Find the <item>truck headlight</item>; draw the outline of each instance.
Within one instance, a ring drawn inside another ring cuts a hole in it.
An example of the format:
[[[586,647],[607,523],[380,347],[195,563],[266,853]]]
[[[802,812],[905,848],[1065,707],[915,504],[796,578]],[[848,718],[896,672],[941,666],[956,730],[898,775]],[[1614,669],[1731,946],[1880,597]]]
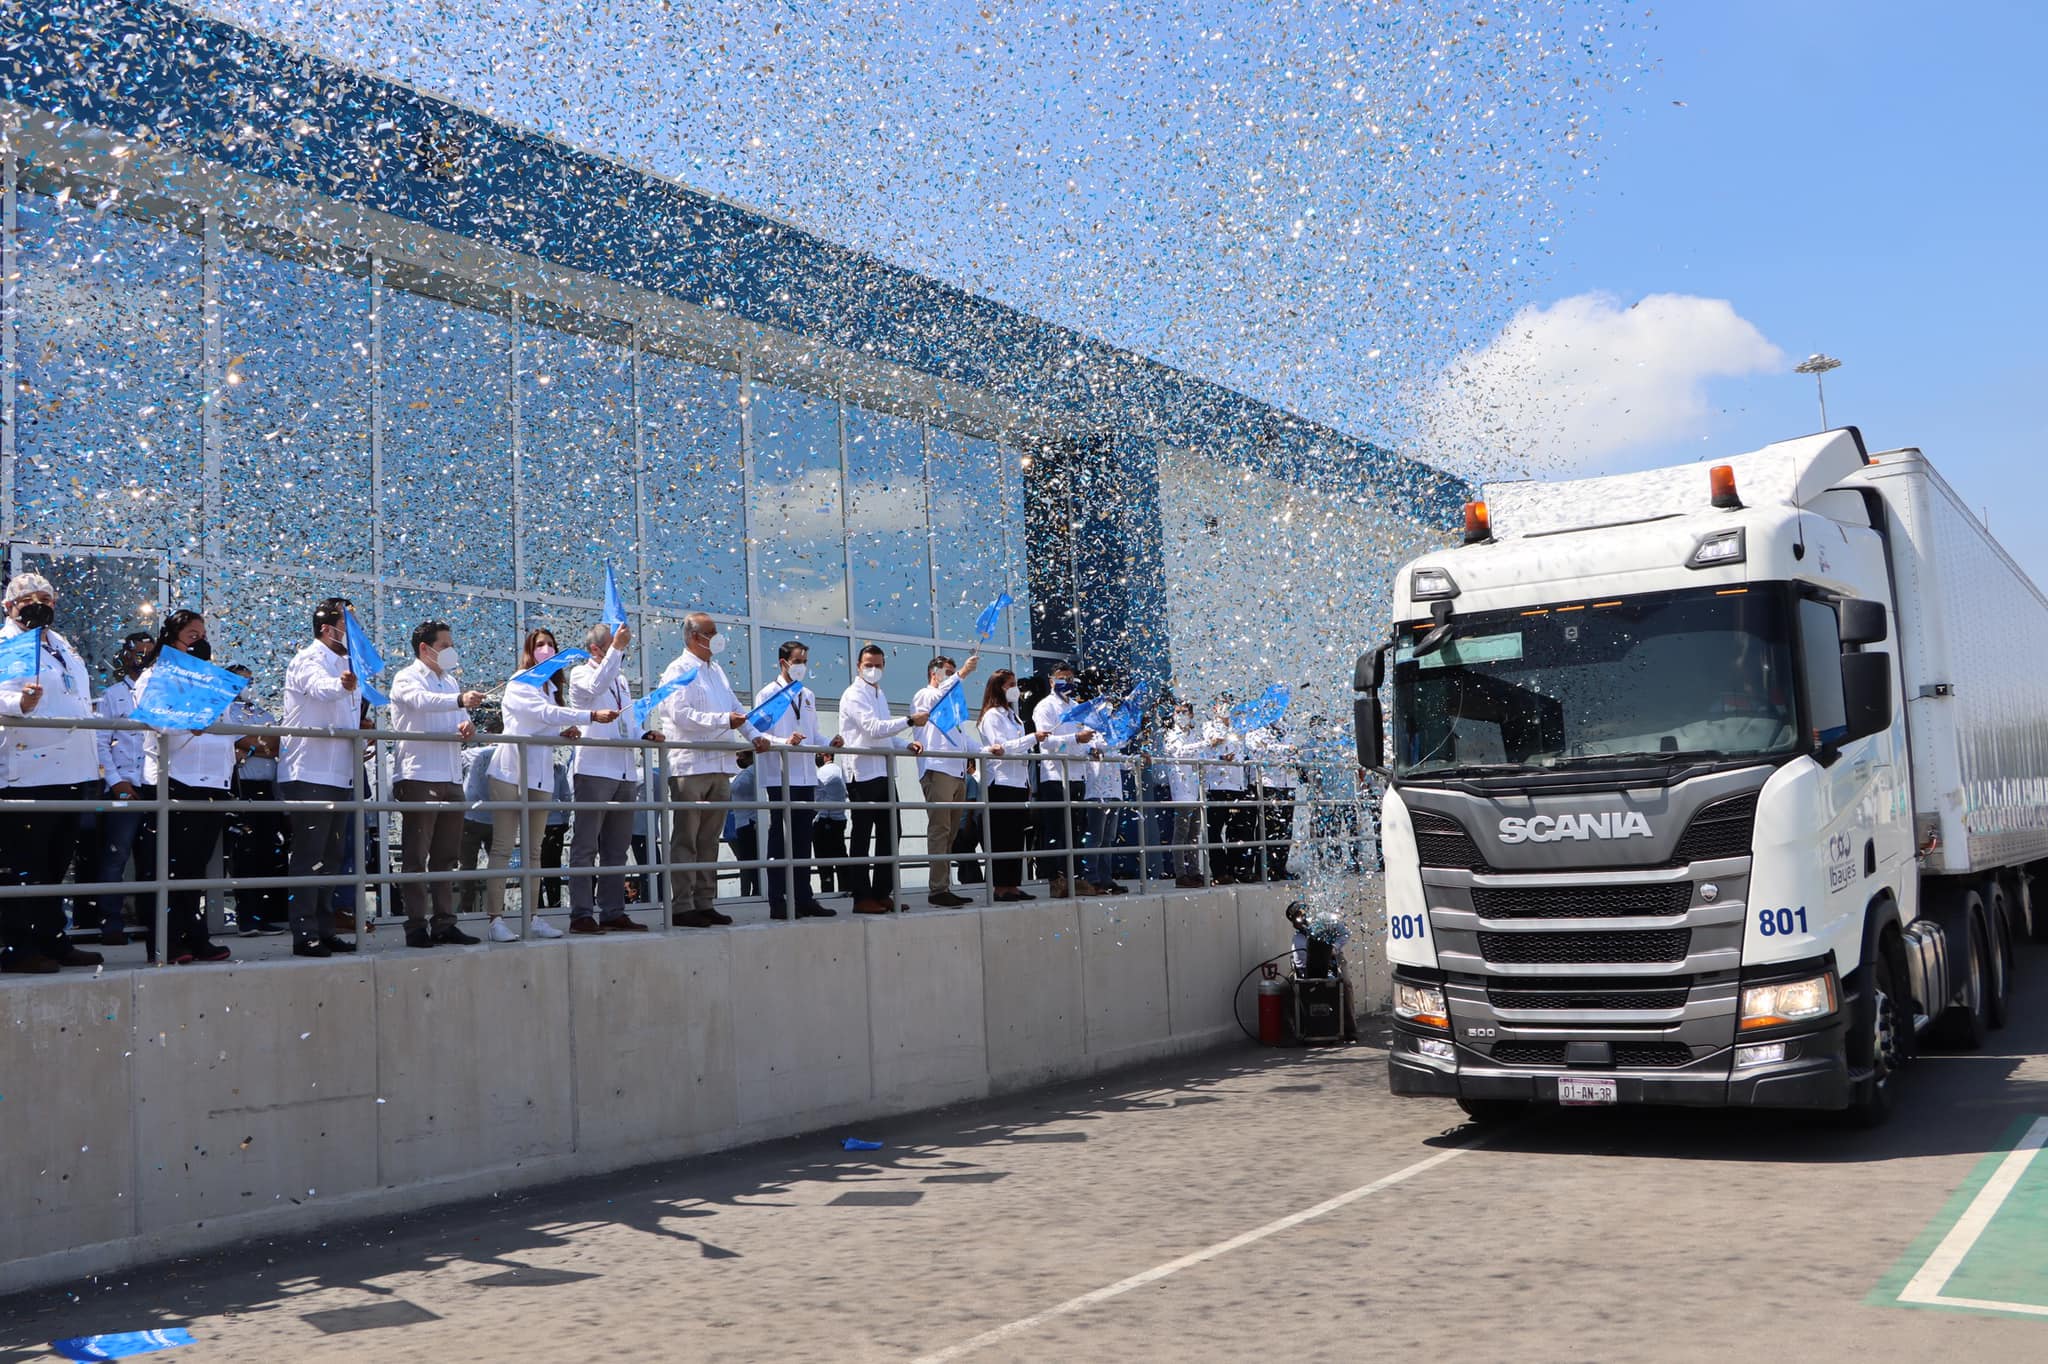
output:
[[[1837,1006],[1834,977],[1830,973],[1804,979],[1745,987],[1741,994],[1740,1029],[1747,1030],[1775,1026],[1824,1017],[1834,1012]]]
[[[1448,1029],[1449,1024],[1444,994],[1439,988],[1415,985],[1396,981],[1394,988],[1394,1009],[1397,1017],[1426,1026]]]

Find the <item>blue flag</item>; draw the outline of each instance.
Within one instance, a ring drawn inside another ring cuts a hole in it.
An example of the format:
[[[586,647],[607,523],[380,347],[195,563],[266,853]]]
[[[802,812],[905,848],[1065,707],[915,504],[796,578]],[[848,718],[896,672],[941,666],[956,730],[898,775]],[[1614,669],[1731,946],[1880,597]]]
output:
[[[642,733],[648,731],[650,718],[657,707],[671,695],[695,680],[701,668],[694,668],[658,686],[646,696],[632,703],[636,729]]]
[[[374,708],[388,707],[391,699],[371,683],[359,677],[358,682],[359,692],[364,701]]]
[[[1110,747],[1121,748],[1136,734],[1142,723],[1143,705],[1135,693],[1133,697],[1118,705],[1108,720],[1105,731]]]
[[[51,1343],[51,1349],[64,1359],[78,1361],[111,1361],[178,1348],[196,1342],[187,1328],[170,1328],[141,1332],[127,1332],[61,1339]]]
[[[928,722],[938,728],[941,732],[951,734],[967,722],[968,712],[963,688],[957,675],[950,682],[928,713]]]
[[[1099,733],[1106,731],[1113,713],[1111,703],[1105,698],[1096,698],[1077,707],[1066,715],[1066,720]]]
[[[755,706],[747,715],[747,723],[757,730],[764,732],[780,720],[803,690],[802,684],[793,682],[783,686]]]
[[[384,671],[385,662],[368,633],[361,625],[351,608],[344,608],[344,618],[346,647],[351,669],[360,678],[372,677]]]
[[[0,682],[35,675],[38,671],[43,628],[37,627],[0,642]]]
[[[627,619],[626,611],[618,587],[613,565],[607,560],[604,581],[602,623],[615,629],[625,624]]]
[[[590,655],[582,650],[573,649],[559,652],[547,660],[513,676],[510,682],[527,684],[538,688],[563,669],[588,660]]]
[[[240,676],[167,645],[158,651],[139,700],[131,712],[131,719],[159,730],[202,730],[217,722],[247,684]]]
[[[1276,722],[1283,716],[1291,701],[1290,689],[1283,684],[1276,683],[1268,687],[1260,697],[1236,704],[1229,710],[1229,725],[1236,732],[1245,733],[1265,727]]]
[[[1013,599],[1007,592],[1002,592],[995,600],[978,615],[975,625],[977,637],[985,641],[991,638],[1001,612],[1014,604]]]

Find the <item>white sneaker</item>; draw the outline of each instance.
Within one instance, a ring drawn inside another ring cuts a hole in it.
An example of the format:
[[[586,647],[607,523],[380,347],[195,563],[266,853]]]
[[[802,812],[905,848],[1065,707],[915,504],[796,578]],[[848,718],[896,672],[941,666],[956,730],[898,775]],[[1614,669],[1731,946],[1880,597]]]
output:
[[[535,938],[550,939],[557,939],[564,936],[563,932],[549,923],[543,917],[536,916],[530,920],[529,931]]]
[[[490,924],[489,937],[492,942],[506,943],[520,941],[520,934],[504,918],[493,918]]]

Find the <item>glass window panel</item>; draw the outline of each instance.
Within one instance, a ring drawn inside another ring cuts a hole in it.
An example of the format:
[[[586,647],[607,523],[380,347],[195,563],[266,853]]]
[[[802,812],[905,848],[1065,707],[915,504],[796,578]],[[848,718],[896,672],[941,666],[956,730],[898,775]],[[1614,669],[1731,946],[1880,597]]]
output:
[[[1016,514],[1005,519],[1009,589],[1016,603],[1009,611],[1010,643],[1021,652],[1032,648],[1032,607],[1022,510],[1025,504],[1024,480],[1028,473],[1021,452],[1005,447],[998,452],[1004,471],[1004,504],[1017,510]],[[994,638],[1000,643],[1005,636],[999,631]]]
[[[510,588],[513,577],[510,404],[511,328],[505,316],[404,289],[386,289],[382,295],[382,390],[385,572],[394,577]]]
[[[756,547],[756,586],[753,615],[806,625],[848,628],[838,430],[838,404],[831,400],[756,384],[751,396],[753,533]]]
[[[849,548],[853,572],[853,620],[857,629],[928,637],[931,632],[929,551],[921,428],[916,422],[845,406]]]
[[[23,192],[17,196],[18,245],[10,265],[9,304],[17,336],[16,519],[36,536],[104,546],[197,551],[202,479],[199,408],[203,285],[200,241],[169,226],[128,217],[117,208],[98,212],[88,201]]]
[[[372,572],[370,396],[370,297],[365,263],[285,260],[252,247],[230,243],[223,247],[219,280],[223,380],[217,404],[222,461],[223,539],[228,555],[363,573]]]
[[[357,595],[367,606],[370,593],[354,594],[330,581],[279,574],[273,570],[208,566],[203,572],[203,601],[173,600],[172,610],[195,606],[205,614],[213,662],[221,666],[247,665],[253,673],[253,691],[273,707],[282,695],[284,672],[292,656],[312,640],[311,614],[320,601],[331,595]],[[378,643],[389,661],[392,653],[380,636]]]
[[[20,555],[20,569],[48,577],[58,599],[53,627],[78,652],[86,666],[95,694],[118,679],[115,663],[125,636],[134,631],[154,635],[159,625],[160,559],[151,555],[26,552]]]
[[[772,675],[778,667],[777,652],[783,642],[793,639],[802,640],[809,648],[806,683],[826,706],[835,706],[838,698],[850,684],[849,643],[846,637],[764,625],[761,629],[761,646],[764,675]]]
[[[1003,497],[998,448],[994,444],[935,428],[928,430],[929,476],[936,577],[939,636],[947,641],[974,642],[974,623],[981,611],[1003,591],[1021,600],[1019,584],[1006,573],[1003,526],[1012,519]],[[1006,625],[999,623],[993,643],[1007,643]],[[1016,606],[1004,614],[1014,617]]]
[[[642,659],[648,686],[656,685],[667,666],[684,649],[685,635],[681,617],[649,616],[646,621],[646,646]],[[753,689],[749,627],[721,620],[717,621],[720,633],[730,636],[730,643],[717,660],[738,697],[750,702]]]
[[[650,601],[678,608],[744,614],[747,607],[743,503],[744,487],[738,381],[732,374],[652,352],[643,353],[641,414],[646,471],[644,481],[650,535],[646,555]]]
[[[621,593],[631,602],[635,533],[631,351],[626,346],[549,325],[554,319],[544,316],[522,324],[522,362],[520,367],[521,503],[528,585],[537,590],[601,600],[605,562],[610,559],[621,576]]]
[[[513,603],[506,599],[394,586],[386,590],[376,640],[389,665],[385,682],[413,660],[411,636],[416,625],[436,620],[448,623],[462,660],[461,673],[466,685],[487,691],[499,684],[515,670],[520,639],[514,624]]]

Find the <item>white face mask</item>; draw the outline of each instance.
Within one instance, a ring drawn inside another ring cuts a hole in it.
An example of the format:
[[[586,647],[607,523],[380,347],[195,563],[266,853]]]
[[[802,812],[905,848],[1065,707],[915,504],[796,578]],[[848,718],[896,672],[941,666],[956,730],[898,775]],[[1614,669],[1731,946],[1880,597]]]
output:
[[[883,668],[876,666],[869,666],[859,669],[862,680],[872,685],[879,685],[883,675]]]
[[[792,682],[801,683],[807,676],[808,669],[806,663],[791,663],[788,667],[788,675]]]
[[[1006,701],[1009,705],[1014,707],[1019,701],[1021,697],[1021,692],[1020,688],[1013,686],[1006,689],[1005,695]]]
[[[444,673],[453,673],[459,671],[460,665],[460,656],[458,651],[455,647],[451,646],[437,651],[435,657],[436,666]]]
[[[722,634],[716,634],[709,640],[708,647],[710,653],[715,657],[725,652],[727,645],[727,638]]]

